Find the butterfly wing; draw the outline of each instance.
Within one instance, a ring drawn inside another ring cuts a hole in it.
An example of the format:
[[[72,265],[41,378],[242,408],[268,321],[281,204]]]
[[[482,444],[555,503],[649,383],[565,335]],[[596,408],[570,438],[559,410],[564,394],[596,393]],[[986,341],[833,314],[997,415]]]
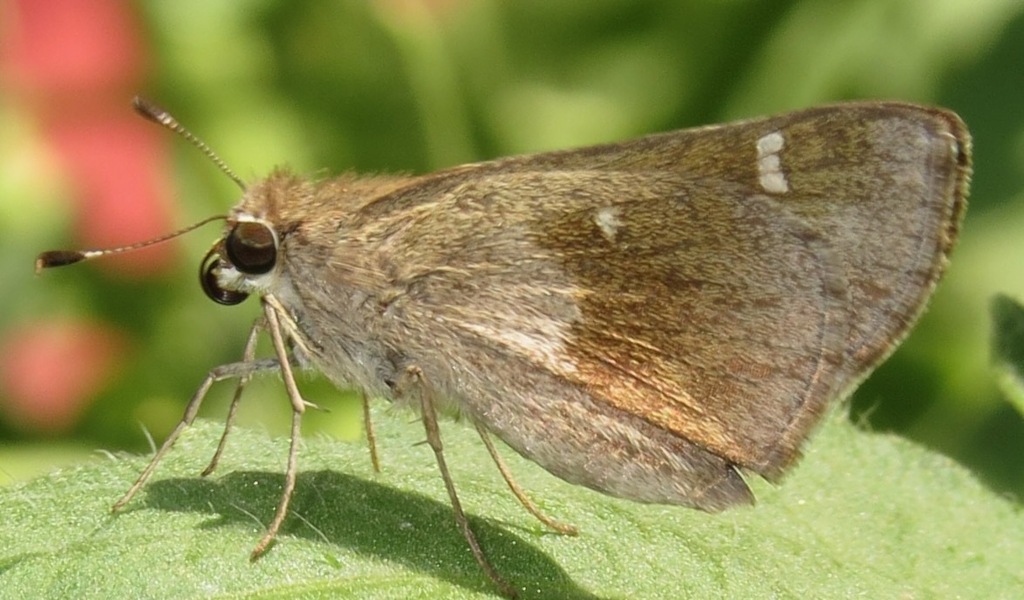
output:
[[[363,339],[347,343],[345,368],[320,360],[329,376],[357,368],[367,344],[376,345],[379,363],[419,366],[437,391],[520,452],[561,477],[612,494],[643,501],[679,503],[713,509],[751,500],[736,466],[776,479],[799,454],[799,445],[832,400],[846,393],[895,347],[917,317],[943,269],[965,205],[969,141],[961,122],[949,113],[895,104],[860,104],[814,109],[773,118],[651,136],[620,144],[506,159],[462,167],[420,178],[360,205],[336,228],[340,242],[324,250],[328,290],[360,289],[320,308],[358,320]]]

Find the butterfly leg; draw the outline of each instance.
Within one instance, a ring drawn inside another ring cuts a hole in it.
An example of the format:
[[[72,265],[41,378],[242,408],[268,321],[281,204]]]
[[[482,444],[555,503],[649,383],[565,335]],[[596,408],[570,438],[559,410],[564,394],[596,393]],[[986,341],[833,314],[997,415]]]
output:
[[[244,382],[256,374],[270,371],[278,368],[278,359],[253,360],[248,345],[243,361],[220,366],[212,369],[194,394],[186,407],[183,417],[172,431],[128,491],[113,505],[112,512],[117,512],[129,503],[150,477],[157,466],[186,428],[192,424],[210,388],[214,383],[229,379],[240,379],[238,395]],[[257,323],[250,334],[250,339],[254,340],[259,328]]]
[[[545,514],[533,503],[514,479],[510,471],[491,440],[488,431],[476,423],[476,429],[502,476],[512,492],[525,509],[542,523],[556,532],[567,535],[577,535],[578,531],[576,527],[570,524],[560,522]]]
[[[303,399],[297,387],[277,312],[271,303],[264,302],[263,307],[266,320],[287,392],[293,406],[289,453],[285,477],[285,486],[274,516],[264,535],[251,552],[249,560],[256,560],[269,548],[287,515],[289,505],[295,489],[298,467],[297,462],[299,445],[301,436],[301,419],[307,403]]]
[[[422,418],[428,442],[433,451],[454,511],[455,520],[478,564],[504,596],[511,598],[517,597],[514,588],[498,574],[485,555],[476,537],[462,508],[444,456],[436,412],[429,386],[424,380],[422,371],[415,366],[407,368],[397,389],[418,394],[421,406]]]
[[[380,473],[380,466],[376,443],[375,431],[372,422],[368,396],[364,391],[361,397],[364,425],[364,429],[367,439],[371,462],[374,473]]]
[[[206,477],[214,471],[226,446],[227,439],[233,424],[244,388],[251,379],[251,374],[239,377],[233,397],[229,407],[223,432],[215,452],[206,468],[201,472],[201,476]],[[243,363],[250,363],[254,361],[255,348],[259,333],[266,326],[261,318],[252,327],[246,342],[243,353]],[[274,367],[278,366],[274,360]]]

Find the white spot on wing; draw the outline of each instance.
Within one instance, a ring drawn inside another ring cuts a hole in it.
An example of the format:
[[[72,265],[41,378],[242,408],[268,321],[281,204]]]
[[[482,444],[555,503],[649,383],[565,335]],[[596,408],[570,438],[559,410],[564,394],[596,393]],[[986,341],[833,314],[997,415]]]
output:
[[[770,193],[781,194],[789,191],[788,182],[781,166],[780,152],[784,147],[785,141],[781,132],[775,131],[758,139],[756,144],[759,179],[759,183],[764,190]]]
[[[616,234],[622,223],[619,219],[619,209],[616,207],[605,207],[598,209],[594,217],[594,221],[608,241],[614,241]]]

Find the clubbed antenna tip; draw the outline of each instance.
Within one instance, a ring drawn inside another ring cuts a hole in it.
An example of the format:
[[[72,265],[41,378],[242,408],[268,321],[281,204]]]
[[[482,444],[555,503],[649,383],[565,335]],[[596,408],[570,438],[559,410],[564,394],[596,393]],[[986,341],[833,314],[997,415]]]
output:
[[[88,258],[87,251],[76,251],[59,250],[55,251],[47,251],[40,254],[35,261],[35,271],[38,275],[43,269],[68,265],[73,264]]]
[[[227,216],[217,215],[205,219],[171,233],[152,239],[123,246],[103,249],[73,250],[58,250],[46,251],[38,255],[35,264],[35,273],[39,273],[44,269],[63,266],[99,257],[129,252],[162,243],[196,229],[212,221],[225,220]]]
[[[174,132],[186,140],[202,152],[225,174],[231,179],[244,191],[246,187],[244,183],[210,147],[183,126],[167,111],[150,101],[140,96],[134,96],[132,103],[133,109],[141,116]]]

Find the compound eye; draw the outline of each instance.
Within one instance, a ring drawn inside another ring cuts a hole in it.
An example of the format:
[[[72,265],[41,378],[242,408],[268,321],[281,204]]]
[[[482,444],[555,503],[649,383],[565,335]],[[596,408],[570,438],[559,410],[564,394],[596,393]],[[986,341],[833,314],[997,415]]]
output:
[[[223,305],[235,305],[244,301],[249,294],[223,288],[219,285],[216,272],[220,265],[219,244],[209,251],[201,264],[200,275],[200,283],[205,294],[212,300]]]
[[[239,272],[250,275],[257,275],[266,273],[273,269],[276,263],[277,248],[274,234],[270,227],[262,223],[245,221],[237,223],[225,239],[224,245],[228,260]]]

